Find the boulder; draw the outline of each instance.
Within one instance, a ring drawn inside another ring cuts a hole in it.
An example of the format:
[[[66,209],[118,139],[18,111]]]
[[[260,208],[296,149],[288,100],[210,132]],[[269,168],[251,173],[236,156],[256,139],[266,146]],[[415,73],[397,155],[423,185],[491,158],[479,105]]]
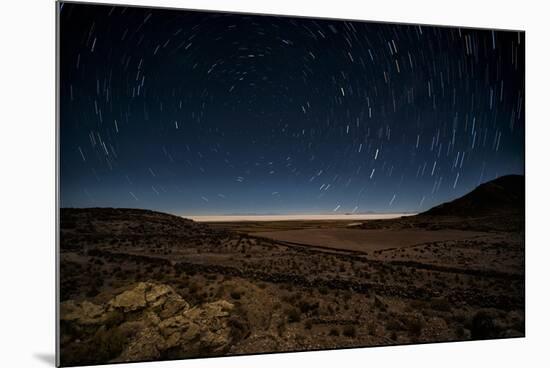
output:
[[[76,364],[105,363],[105,361],[95,361],[93,356],[85,356],[105,346],[110,346],[109,352],[99,351],[97,356],[112,362],[146,361],[155,359],[193,357],[209,355],[219,355],[228,352],[232,342],[231,324],[229,319],[234,308],[233,304],[223,300],[192,307],[169,285],[146,282],[141,282],[113,296],[111,300],[101,305],[88,301],[78,302],[71,300],[61,303],[61,312],[62,328],[66,329],[66,334],[74,334],[67,343],[66,349],[61,348],[63,364]],[[71,351],[70,356],[64,358],[63,351]],[[114,314],[119,318],[113,319]]]
[[[63,303],[62,302],[60,310],[61,321],[70,322],[82,325],[88,325],[101,324],[105,323],[106,317],[107,317],[104,306],[97,305],[88,301],[78,302],[71,300],[68,301]]]

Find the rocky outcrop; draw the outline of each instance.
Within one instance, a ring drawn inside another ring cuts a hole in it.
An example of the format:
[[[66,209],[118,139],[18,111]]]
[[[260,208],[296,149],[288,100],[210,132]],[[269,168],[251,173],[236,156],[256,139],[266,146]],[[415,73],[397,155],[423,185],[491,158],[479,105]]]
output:
[[[229,319],[234,305],[224,300],[192,307],[171,287],[167,285],[148,282],[141,282],[117,294],[105,304],[96,304],[89,301],[78,302],[71,300],[61,303],[61,327],[65,336],[69,336],[62,344],[67,355],[62,357],[63,365],[84,364],[92,364],[96,361],[101,362],[119,362],[140,361],[176,357],[185,357],[223,354],[228,351],[231,344],[231,325]]]

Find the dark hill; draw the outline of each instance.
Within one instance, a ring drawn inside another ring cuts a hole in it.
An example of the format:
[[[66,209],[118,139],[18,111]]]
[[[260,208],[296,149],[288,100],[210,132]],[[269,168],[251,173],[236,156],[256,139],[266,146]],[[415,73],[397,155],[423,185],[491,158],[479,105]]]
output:
[[[469,193],[455,200],[436,206],[418,216],[446,216],[477,217],[487,215],[496,215],[500,213],[523,213],[525,200],[525,183],[524,176],[520,175],[506,175],[480,185]]]
[[[80,234],[130,235],[147,234],[145,235],[164,234],[170,234],[178,236],[188,236],[191,234],[202,234],[211,231],[207,225],[195,222],[178,216],[149,210],[116,208],[62,208],[60,211],[60,225],[62,234],[74,233]]]
[[[175,248],[179,248],[201,243],[219,244],[219,240],[229,235],[228,231],[221,229],[214,229],[207,225],[173,215],[149,210],[117,208],[61,208],[60,213],[60,244],[62,250],[79,249],[86,245],[87,249],[115,246],[158,247],[163,244],[169,244]]]
[[[395,219],[367,221],[356,227],[367,229],[388,229],[421,228],[429,230],[456,229],[464,230],[487,231],[520,232],[524,231],[525,223],[525,192],[524,175],[507,175],[482,184],[467,194],[452,201],[434,207],[429,210],[414,216],[408,216]]]

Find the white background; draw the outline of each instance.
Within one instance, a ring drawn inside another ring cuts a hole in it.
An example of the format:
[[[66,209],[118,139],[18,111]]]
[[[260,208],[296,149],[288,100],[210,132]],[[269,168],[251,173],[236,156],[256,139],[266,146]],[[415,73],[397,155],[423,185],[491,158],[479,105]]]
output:
[[[138,364],[130,367],[260,367],[315,366],[320,367],[349,366],[466,367],[490,367],[549,366],[550,334],[549,275],[548,209],[549,127],[550,88],[549,71],[549,12],[542,1],[474,0],[445,1],[441,0],[348,0],[326,1],[270,0],[199,0],[145,1],[127,0],[134,4],[342,18],[517,29],[527,30],[527,155],[526,159],[527,191],[527,338],[508,340],[360,349],[310,353],[299,353]],[[54,210],[55,206],[54,135],[54,23],[55,5],[53,0],[3,1],[0,12],[0,247],[0,367],[27,367],[54,366]]]

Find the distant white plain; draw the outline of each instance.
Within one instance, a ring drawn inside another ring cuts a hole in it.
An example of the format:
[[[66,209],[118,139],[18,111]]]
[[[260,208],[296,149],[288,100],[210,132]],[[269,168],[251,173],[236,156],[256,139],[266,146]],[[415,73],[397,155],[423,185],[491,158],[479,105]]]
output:
[[[285,215],[218,215],[196,216],[181,216],[199,222],[230,222],[253,221],[295,221],[318,220],[348,220],[355,221],[368,220],[385,219],[398,218],[404,216],[415,215],[410,213],[386,213],[384,214],[321,214],[317,215],[307,214]]]

